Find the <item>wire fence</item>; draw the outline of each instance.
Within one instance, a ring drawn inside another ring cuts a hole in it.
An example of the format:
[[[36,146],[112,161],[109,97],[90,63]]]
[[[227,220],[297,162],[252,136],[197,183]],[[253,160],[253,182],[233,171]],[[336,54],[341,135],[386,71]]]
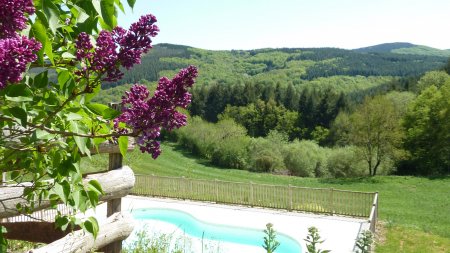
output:
[[[21,222],[38,221],[42,221],[53,222],[58,214],[63,215],[72,215],[77,213],[70,207],[64,204],[59,204],[53,209],[45,209],[33,212],[34,213],[28,214],[24,214],[16,216],[5,218],[4,218],[3,222]]]

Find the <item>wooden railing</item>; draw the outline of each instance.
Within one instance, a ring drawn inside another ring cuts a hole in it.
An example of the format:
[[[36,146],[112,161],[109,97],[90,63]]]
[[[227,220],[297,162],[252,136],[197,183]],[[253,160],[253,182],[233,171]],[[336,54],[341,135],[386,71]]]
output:
[[[23,188],[32,184],[29,182],[18,184],[3,184],[0,188],[0,213],[1,225],[6,227],[9,232],[5,235],[9,239],[23,240],[25,241],[49,243],[49,244],[38,249],[32,251],[36,253],[53,252],[62,252],[66,253],[79,252],[91,252],[91,248],[102,249],[102,252],[115,253],[121,253],[121,242],[130,235],[133,230],[132,216],[121,212],[121,198],[129,194],[135,183],[135,179],[133,171],[128,166],[122,166],[122,157],[118,146],[113,144],[105,143],[100,145],[97,149],[91,150],[91,154],[105,153],[109,153],[109,170],[84,176],[82,180],[86,183],[92,180],[96,180],[102,187],[103,193],[98,199],[103,202],[107,202],[107,218],[100,226],[97,238],[95,240],[92,235],[81,230],[61,232],[55,228],[54,219],[58,209],[63,214],[74,213],[67,206],[59,205],[57,210],[48,208],[51,206],[49,199],[45,199],[35,204],[34,211],[31,215],[22,215],[16,208],[17,204],[24,205],[28,204],[27,200],[23,197]],[[129,141],[128,151],[133,150],[134,141]]]
[[[136,179],[136,184],[132,191],[133,195],[165,197],[234,204],[300,211],[334,214],[358,217],[371,217],[375,225],[377,215],[371,215],[374,198],[378,195],[372,192],[363,192],[340,190],[329,188],[314,188],[298,187],[290,185],[273,185],[250,183],[232,182],[217,180],[208,180],[192,179],[181,177],[167,177],[147,175],[135,175]]]
[[[370,231],[373,233],[375,233],[376,227],[376,223],[378,219],[378,192],[376,192],[374,196],[373,201],[369,218],[368,223],[369,221],[370,227]]]

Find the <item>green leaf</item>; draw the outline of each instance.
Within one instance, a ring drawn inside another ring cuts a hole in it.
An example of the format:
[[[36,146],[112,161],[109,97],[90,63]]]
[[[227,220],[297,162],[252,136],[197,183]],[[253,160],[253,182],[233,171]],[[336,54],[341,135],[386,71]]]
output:
[[[87,138],[85,137],[75,136],[73,137],[81,153],[85,154],[90,155],[90,151],[89,150],[87,147]],[[84,131],[82,126],[80,125],[79,125],[78,121],[70,121],[70,131],[74,132],[72,133],[82,134],[86,134],[86,131]]]
[[[62,87],[67,83],[67,82],[70,78],[70,72],[66,69],[62,70],[58,70],[58,82],[61,88]]]
[[[125,10],[123,5],[120,0],[115,0],[116,5],[117,5],[122,12],[123,13],[125,14]]]
[[[75,207],[76,208],[82,212],[84,212],[87,210],[87,206],[86,203],[88,199],[87,198],[85,194],[82,194],[85,192],[79,191],[75,191],[73,194],[74,205]]]
[[[96,85],[98,86],[94,87],[93,92],[85,95],[85,100],[86,102],[90,102],[100,91],[101,89],[101,85]]]
[[[73,17],[75,17],[77,21],[75,22],[79,23],[82,23],[86,21],[90,17],[88,13],[82,8],[79,6],[75,5],[74,4],[70,10],[73,15]]]
[[[101,0],[92,0],[92,4],[94,8],[99,15],[102,15],[101,8]]]
[[[35,138],[39,140],[48,140],[53,138],[56,136],[53,134],[51,134],[45,131],[40,129],[36,129],[35,134]]]
[[[115,9],[114,0],[101,0],[100,4],[101,10],[101,16],[106,25],[110,28],[108,29],[111,30],[115,27],[117,26],[117,21],[115,13]]]
[[[48,71],[43,71],[34,77],[34,80],[33,85],[37,88],[43,88],[47,86],[48,84]]]
[[[56,183],[53,189],[54,193],[65,203],[66,203],[71,190],[70,187],[69,183],[66,181],[65,181],[61,183],[62,184]]]
[[[113,119],[120,115],[120,112],[109,107],[105,105],[96,103],[89,103],[91,104],[86,104],[86,107],[91,111],[97,115],[99,115],[103,117],[105,119]]]
[[[103,104],[95,103],[90,103],[85,106],[91,111],[97,115],[103,116],[103,111],[109,108],[109,107]]]
[[[88,196],[91,204],[93,206],[97,206],[97,205],[99,201],[99,194],[94,191],[87,191]]]
[[[47,55],[49,59],[53,66],[54,65],[55,65],[53,56],[53,52],[52,43],[48,37],[47,39],[44,47],[44,51],[46,55]]]
[[[42,44],[42,49],[38,52],[44,52],[48,57],[52,64],[54,65],[53,54],[52,42],[50,40],[47,35],[47,30],[45,26],[40,19],[36,19],[35,23],[32,26],[32,30],[34,34],[38,41]]]
[[[31,97],[32,95],[32,93],[30,89],[24,84],[18,84],[14,85],[11,85],[7,87],[6,95],[9,97]]]
[[[21,176],[21,172],[17,170],[13,171],[12,171],[10,175],[10,177],[12,180],[16,180]]]
[[[6,100],[16,102],[21,102],[32,101],[33,99],[31,90],[24,84],[18,84],[16,85],[12,85],[8,86],[6,92],[6,97],[5,95]]]
[[[5,96],[6,100],[14,102],[28,102],[34,100],[30,97],[13,97]]]
[[[66,59],[75,59],[76,57],[72,54],[68,52],[63,52],[61,56]]]
[[[104,193],[100,184],[97,180],[90,180],[88,183],[88,188],[94,190],[92,191],[96,191],[98,194],[102,194]]]
[[[93,217],[89,217],[83,224],[84,229],[93,235],[93,236],[95,240],[98,234],[99,228],[97,220]]]
[[[128,136],[122,136],[118,138],[118,141],[120,152],[122,155],[122,156],[126,156],[127,151],[128,147]]]
[[[133,9],[135,4],[136,0],[127,0],[127,2],[131,9]]]
[[[71,112],[65,115],[67,120],[70,121],[82,120],[83,118],[82,116],[76,113],[73,113]]]
[[[53,3],[51,0],[43,0],[42,7],[44,12],[46,16],[48,21],[48,25],[50,29],[53,34],[56,34],[56,29],[60,27],[59,20],[60,13],[58,9]]]
[[[3,234],[7,233],[7,229],[3,226],[0,226],[0,252],[7,252],[8,250],[8,242],[4,236]]]
[[[68,218],[63,216],[64,217],[59,216],[61,217],[57,217],[55,221],[57,227],[61,228],[64,231],[67,227],[69,224],[69,220]]]
[[[24,128],[27,124],[27,114],[25,110],[19,107],[13,107],[8,109],[12,116],[20,120],[21,122],[21,124]]]

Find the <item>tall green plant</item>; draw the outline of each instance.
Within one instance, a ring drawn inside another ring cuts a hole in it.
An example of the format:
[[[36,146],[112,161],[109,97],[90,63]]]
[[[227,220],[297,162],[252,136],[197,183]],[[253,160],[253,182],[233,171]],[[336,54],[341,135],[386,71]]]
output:
[[[307,247],[308,253],[328,253],[332,251],[330,250],[324,250],[318,249],[318,245],[323,243],[324,241],[323,239],[322,241],[318,231],[319,230],[315,227],[309,227],[308,230],[308,234],[306,239],[305,240],[307,243]]]
[[[370,253],[370,248],[373,242],[373,235],[371,231],[367,230],[365,230],[359,235],[357,241],[356,240],[357,253]]]
[[[265,235],[264,239],[264,243],[262,246],[266,251],[268,253],[274,253],[277,248],[278,248],[280,244],[276,239],[276,232],[273,228],[273,224],[269,223],[267,225],[266,223],[266,228],[264,231]]]

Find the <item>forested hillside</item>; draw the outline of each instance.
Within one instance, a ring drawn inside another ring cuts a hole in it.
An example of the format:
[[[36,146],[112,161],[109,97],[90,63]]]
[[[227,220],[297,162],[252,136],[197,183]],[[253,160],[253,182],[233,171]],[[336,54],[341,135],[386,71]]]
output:
[[[150,81],[157,81],[159,71],[178,69],[189,64],[196,64],[203,67],[203,75],[201,79],[226,80],[233,78],[243,79],[263,74],[262,79],[266,79],[264,74],[274,75],[279,78],[279,74],[286,74],[293,81],[309,80],[319,77],[325,77],[337,75],[361,76],[395,76],[400,77],[417,76],[431,70],[439,68],[446,63],[446,54],[438,55],[428,55],[400,54],[404,50],[420,47],[412,44],[402,43],[386,44],[353,50],[348,50],[333,48],[293,48],[221,51],[211,51],[170,44],[158,44],[143,58],[141,64],[129,71],[125,71],[125,77],[116,83],[105,83],[105,87],[113,87],[121,84],[138,82],[143,79]],[[447,52],[447,51],[434,49],[438,51]]]
[[[358,52],[373,53],[390,53],[403,54],[418,55],[435,56],[446,57],[450,57],[450,50],[442,50],[434,48],[421,45],[416,45],[409,43],[404,43],[398,42],[396,43],[386,43],[378,45],[367,47],[357,49],[353,50]]]
[[[450,109],[444,98],[450,83],[450,78],[444,71],[431,71],[448,69],[447,57],[416,54],[393,53],[397,50],[411,50],[417,47],[411,44],[387,44],[359,50],[346,50],[333,48],[275,49],[212,51],[167,44],[158,44],[132,71],[128,71],[120,82],[103,84],[106,88],[96,100],[102,103],[120,100],[120,95],[134,83],[142,83],[154,89],[158,77],[165,76],[171,77],[181,68],[192,64],[199,68],[199,76],[192,90],[192,102],[188,109],[192,123],[172,136],[186,148],[220,166],[305,176],[352,176],[384,174],[394,172],[406,174],[440,174],[450,172],[449,161],[446,156],[448,133],[448,126],[444,116]],[[420,114],[422,110],[428,110],[429,115],[439,113],[432,111],[439,106],[444,111],[432,122],[421,123],[430,116]],[[421,147],[435,139],[425,151]],[[438,128],[432,125],[440,119],[442,123]],[[434,88],[434,98],[430,95]],[[420,131],[428,131],[427,135]]]

